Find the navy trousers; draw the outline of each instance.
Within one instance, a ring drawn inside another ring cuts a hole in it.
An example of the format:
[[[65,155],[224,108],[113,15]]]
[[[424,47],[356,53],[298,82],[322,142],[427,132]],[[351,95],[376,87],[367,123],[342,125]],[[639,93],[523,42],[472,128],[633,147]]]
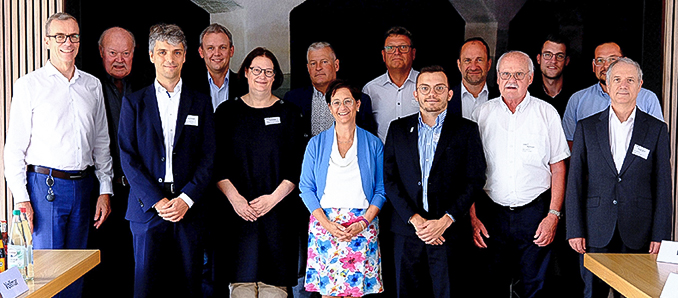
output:
[[[56,198],[50,203],[46,198],[49,188],[46,182],[48,175],[31,172],[27,172],[27,188],[34,213],[34,220],[33,245],[34,249],[83,249],[87,247],[89,231],[92,221],[91,202],[97,198],[99,191],[97,178],[92,174],[80,179],[71,180],[55,178],[52,189]],[[83,284],[81,277],[55,297],[81,297]]]
[[[495,204],[488,196],[476,202],[477,206],[477,216],[483,222],[490,236],[484,240],[488,247],[483,253],[486,269],[484,280],[488,281],[483,291],[487,292],[483,297],[507,297],[513,278],[521,280],[517,290],[519,296],[525,298],[544,297],[545,293],[543,293],[544,281],[551,258],[551,245],[544,247],[540,247],[533,243],[536,231],[541,221],[548,215],[551,191],[547,191],[525,206],[512,209]]]

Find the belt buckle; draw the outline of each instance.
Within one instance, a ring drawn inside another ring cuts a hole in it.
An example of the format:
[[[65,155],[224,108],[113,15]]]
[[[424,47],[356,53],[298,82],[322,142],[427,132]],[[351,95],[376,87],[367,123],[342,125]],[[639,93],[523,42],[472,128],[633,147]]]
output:
[[[125,176],[122,176],[121,179],[121,183],[123,187],[127,187],[128,185],[127,180]]]
[[[85,175],[81,174],[72,174],[74,175],[69,175],[69,179],[79,179],[83,177]]]
[[[175,194],[175,187],[174,183],[171,183],[170,186],[170,190],[173,195]]]
[[[514,211],[516,208],[512,206],[510,206],[508,207],[510,211]]]

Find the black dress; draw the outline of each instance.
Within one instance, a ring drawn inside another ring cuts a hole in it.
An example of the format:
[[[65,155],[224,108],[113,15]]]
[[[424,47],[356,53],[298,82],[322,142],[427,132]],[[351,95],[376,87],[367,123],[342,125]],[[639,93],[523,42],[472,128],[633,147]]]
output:
[[[280,100],[266,108],[253,108],[244,103],[242,99],[236,98],[220,105],[215,114],[215,119],[217,142],[217,157],[215,163],[215,175],[218,181],[228,178],[241,195],[250,201],[262,195],[273,193],[283,180],[287,180],[295,184],[295,190],[270,210],[267,214],[253,222],[246,221],[236,214],[231,205],[227,204],[230,209],[224,219],[226,225],[222,227],[215,227],[217,236],[216,243],[224,243],[216,250],[222,252],[222,257],[215,256],[226,268],[215,268],[215,274],[217,270],[227,272],[225,276],[216,275],[217,279],[228,278],[227,282],[262,282],[277,286],[294,286],[297,282],[298,250],[298,223],[308,218],[299,218],[302,214],[303,206],[296,190],[300,175],[305,139],[302,127],[303,123],[301,112],[293,104]]]

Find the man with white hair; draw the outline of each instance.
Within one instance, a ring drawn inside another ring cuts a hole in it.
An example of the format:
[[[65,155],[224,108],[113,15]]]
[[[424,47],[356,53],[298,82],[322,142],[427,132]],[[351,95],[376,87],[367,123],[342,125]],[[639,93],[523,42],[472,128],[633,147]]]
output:
[[[521,297],[535,297],[543,294],[544,280],[551,255],[550,244],[554,238],[564,197],[565,181],[565,160],[570,154],[557,111],[553,106],[540,99],[532,97],[527,90],[533,79],[534,67],[529,56],[522,52],[512,51],[501,56],[497,65],[497,79],[501,96],[484,103],[473,112],[472,119],[478,123],[487,165],[487,181],[484,188],[486,196],[477,200],[471,212],[475,246],[487,249],[488,263],[486,282],[491,283],[483,289],[496,292],[479,295],[485,297],[501,297],[509,286],[517,268],[521,283],[517,291]]]

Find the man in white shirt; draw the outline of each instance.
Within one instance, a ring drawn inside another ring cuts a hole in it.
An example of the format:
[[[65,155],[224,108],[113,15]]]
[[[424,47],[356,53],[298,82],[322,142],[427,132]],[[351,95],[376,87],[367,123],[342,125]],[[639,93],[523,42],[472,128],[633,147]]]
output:
[[[473,114],[473,120],[478,122],[487,164],[487,182],[484,187],[487,197],[477,201],[471,212],[475,246],[487,249],[488,259],[487,281],[493,284],[484,287],[489,291],[499,291],[480,295],[486,297],[498,297],[508,289],[515,268],[519,268],[519,277],[522,282],[518,290],[520,297],[534,297],[543,294],[544,277],[550,260],[551,250],[549,244],[553,241],[564,197],[565,177],[565,160],[570,154],[560,122],[560,118],[554,107],[539,99],[531,97],[527,89],[533,80],[534,67],[530,58],[523,52],[513,51],[504,54],[498,61],[498,81],[501,97],[493,99],[479,107]]]
[[[411,68],[416,52],[412,39],[412,34],[406,29],[402,27],[394,27],[386,32],[384,46],[381,52],[383,60],[387,68],[387,72],[366,84],[363,89],[363,93],[367,94],[372,100],[372,109],[377,125],[378,137],[384,142],[391,121],[419,112],[419,106],[413,94],[416,88],[416,79],[419,72]]]
[[[92,223],[91,214],[95,213],[93,226],[98,229],[111,212],[109,198],[112,193],[112,162],[109,149],[109,137],[103,95],[100,81],[93,76],[77,69],[74,62],[79,48],[79,27],[75,18],[65,13],[57,13],[47,18],[44,41],[50,51],[50,59],[46,65],[16,81],[10,114],[10,120],[4,154],[5,174],[8,185],[14,196],[15,208],[26,208],[28,219],[33,229],[33,245],[35,249],[69,249],[86,248],[89,230]],[[80,297],[83,285],[80,280],[61,293],[66,297]],[[90,203],[98,195],[94,213]]]
[[[208,97],[183,85],[181,71],[186,55],[186,39],[179,26],[160,24],[152,27],[149,39],[149,55],[156,68],[156,80],[153,84],[124,98],[120,117],[119,138],[120,155],[124,172],[131,184],[126,215],[134,238],[135,272],[134,297],[161,297],[170,296],[201,297],[201,275],[203,267],[204,246],[203,223],[204,217],[200,208],[205,208],[206,200],[204,194],[211,182],[212,164],[215,152],[215,144],[213,126],[213,107]],[[177,278],[183,282],[176,283]]]

